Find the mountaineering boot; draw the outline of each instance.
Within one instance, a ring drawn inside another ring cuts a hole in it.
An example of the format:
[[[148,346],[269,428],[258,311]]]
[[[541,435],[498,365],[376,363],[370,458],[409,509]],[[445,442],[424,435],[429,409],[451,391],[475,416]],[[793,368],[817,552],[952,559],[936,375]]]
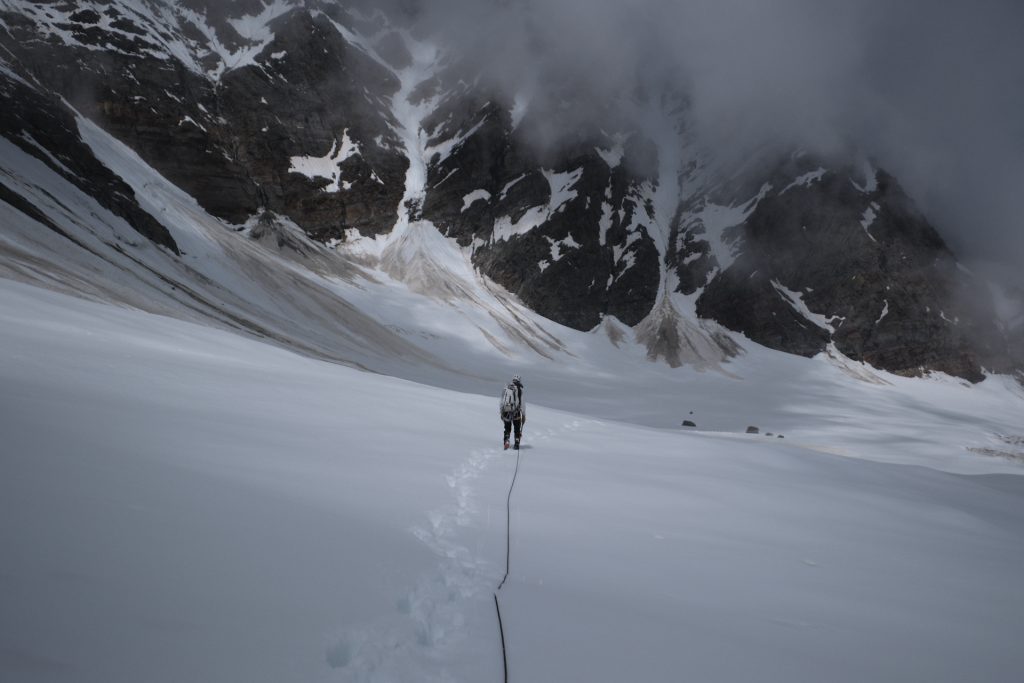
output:
[[[515,440],[514,448],[515,450],[519,450],[520,448],[520,440],[518,439]]]
[[[504,450],[505,450],[509,449],[510,445],[510,442],[506,439],[504,442]]]

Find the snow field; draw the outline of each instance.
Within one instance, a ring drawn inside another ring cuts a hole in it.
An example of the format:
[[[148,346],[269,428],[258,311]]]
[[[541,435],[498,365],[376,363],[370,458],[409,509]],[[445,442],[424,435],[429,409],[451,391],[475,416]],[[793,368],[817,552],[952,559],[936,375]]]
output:
[[[1023,595],[1010,578],[1021,565],[1023,486],[1019,478],[962,477],[916,468],[854,461],[811,453],[773,441],[674,434],[582,419],[576,432],[541,441],[536,450],[525,450],[513,501],[511,578],[501,593],[512,679],[535,681],[795,681],[1014,680],[1024,661],[1013,641],[1021,623]]]
[[[365,680],[445,680],[442,671],[461,671],[460,679],[476,680],[500,663],[490,631],[465,654],[467,628],[494,615],[489,593],[484,592],[475,618],[473,599],[504,563],[504,539],[480,533],[488,513],[475,499],[492,456],[480,448],[499,439],[492,402],[450,393],[450,401],[434,390],[307,359],[245,339],[159,317],[91,304],[4,281],[0,301],[2,346],[0,428],[5,435],[0,486],[0,532],[6,589],[0,595],[0,671],[11,680]],[[494,490],[507,485],[500,467],[494,467]]]
[[[310,359],[221,331],[0,281],[0,430],[5,435],[0,484],[0,547],[5,548],[0,611],[0,673],[19,681],[203,680],[388,681],[500,681],[501,655],[491,593],[504,572],[505,497],[515,463],[513,451],[501,453],[494,396],[454,393]],[[1017,586],[1024,561],[1024,486],[1013,476],[969,477],[826,455],[765,437],[698,434],[630,425],[549,409],[532,401],[512,504],[510,576],[501,593],[511,680],[547,681],[806,680],[1014,680],[1024,663],[1016,637],[1024,623],[1024,595]],[[527,401],[547,398],[527,379]]]

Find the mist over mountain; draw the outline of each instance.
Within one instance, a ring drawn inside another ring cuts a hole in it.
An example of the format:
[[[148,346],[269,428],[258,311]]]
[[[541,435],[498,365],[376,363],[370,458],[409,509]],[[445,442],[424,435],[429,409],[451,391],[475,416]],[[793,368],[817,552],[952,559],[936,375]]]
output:
[[[784,149],[797,144],[823,155],[860,153],[893,172],[963,258],[1015,266],[1024,254],[1024,238],[1018,196],[1024,181],[1024,48],[1018,29],[1024,22],[1024,5],[1010,1],[934,3],[918,0],[903,3],[794,0],[766,3],[749,0],[630,0],[623,2],[496,0],[438,0],[416,6],[416,25],[462,54],[488,78],[512,96],[524,92],[541,99],[554,95],[543,88],[551,77],[570,82],[591,95],[570,103],[548,125],[569,132],[580,122],[599,122],[603,112],[593,102],[613,102],[633,96],[638,88],[669,85],[692,96],[692,122],[702,143],[728,159],[748,156],[768,145]]]

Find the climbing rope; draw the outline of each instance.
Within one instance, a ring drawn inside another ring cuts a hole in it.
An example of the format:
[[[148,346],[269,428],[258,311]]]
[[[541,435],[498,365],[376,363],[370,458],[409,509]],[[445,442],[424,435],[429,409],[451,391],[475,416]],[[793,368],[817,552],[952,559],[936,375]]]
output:
[[[520,461],[520,455],[521,451],[517,449],[517,455],[516,464],[513,477],[508,491],[506,503],[506,571],[502,580],[499,584],[496,590],[500,590],[508,578],[510,565],[510,533],[511,511],[510,503],[512,494],[517,477]]]
[[[508,670],[507,651],[503,625],[498,597],[498,593],[504,585],[509,575],[510,565],[510,536],[511,514],[511,497],[517,478],[520,461],[521,451],[517,449],[516,465],[511,483],[508,492],[506,502],[506,570],[504,576],[494,592],[494,599],[498,620],[499,630],[501,641],[503,659],[504,681],[508,683]]]

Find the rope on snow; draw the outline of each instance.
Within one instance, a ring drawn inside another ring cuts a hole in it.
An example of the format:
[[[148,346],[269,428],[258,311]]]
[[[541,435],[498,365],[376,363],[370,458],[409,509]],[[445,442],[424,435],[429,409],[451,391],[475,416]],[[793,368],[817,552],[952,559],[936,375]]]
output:
[[[498,597],[498,593],[504,585],[509,575],[510,565],[510,536],[511,514],[511,497],[517,478],[520,461],[520,457],[521,451],[517,450],[516,464],[513,477],[508,492],[506,502],[506,570],[504,576],[494,592],[494,600],[498,619],[499,631],[501,639],[503,662],[504,678],[504,682],[508,683],[508,672],[507,651],[503,626]]]

